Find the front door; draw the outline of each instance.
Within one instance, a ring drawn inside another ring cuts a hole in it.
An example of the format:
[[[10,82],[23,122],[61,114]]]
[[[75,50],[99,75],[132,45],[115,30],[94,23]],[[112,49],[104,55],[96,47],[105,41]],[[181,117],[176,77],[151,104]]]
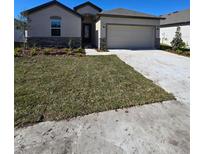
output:
[[[92,25],[90,24],[83,24],[83,29],[82,33],[83,37],[82,36],[83,40],[83,44],[86,45],[90,44],[91,42],[91,31]]]

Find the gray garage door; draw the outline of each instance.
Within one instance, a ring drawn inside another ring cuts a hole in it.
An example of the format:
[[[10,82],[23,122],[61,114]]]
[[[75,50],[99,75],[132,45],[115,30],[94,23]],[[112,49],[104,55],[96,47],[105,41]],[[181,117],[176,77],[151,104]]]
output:
[[[153,49],[154,47],[155,42],[154,27],[150,26],[137,26],[119,25],[108,25],[107,36],[107,44],[108,48],[112,48],[137,49]]]

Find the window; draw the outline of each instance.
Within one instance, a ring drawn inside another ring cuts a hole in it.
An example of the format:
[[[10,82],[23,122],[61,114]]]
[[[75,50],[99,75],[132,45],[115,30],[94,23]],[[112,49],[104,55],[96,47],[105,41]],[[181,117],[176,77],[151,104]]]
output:
[[[61,19],[59,18],[51,18],[51,36],[61,36]]]

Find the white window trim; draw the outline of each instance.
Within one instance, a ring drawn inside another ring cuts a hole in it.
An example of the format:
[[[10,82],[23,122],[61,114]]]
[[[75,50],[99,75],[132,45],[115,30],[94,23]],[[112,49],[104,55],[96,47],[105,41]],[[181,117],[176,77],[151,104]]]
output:
[[[51,34],[50,32],[51,37],[61,37],[61,18],[57,19],[53,18],[50,18],[50,27],[51,25],[50,30]],[[60,22],[60,27],[52,27],[52,20],[59,20]],[[52,29],[59,29],[60,31],[60,35],[58,36],[53,36],[52,33]]]

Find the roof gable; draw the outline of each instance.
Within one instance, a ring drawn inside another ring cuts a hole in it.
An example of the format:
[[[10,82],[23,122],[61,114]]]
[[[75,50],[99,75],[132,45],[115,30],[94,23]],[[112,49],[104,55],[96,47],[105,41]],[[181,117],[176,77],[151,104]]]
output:
[[[49,2],[38,6],[25,11],[21,12],[22,15],[26,16],[30,14],[43,9],[53,5],[56,5],[75,15],[81,18],[82,16],[68,7],[61,3],[55,0],[53,0]]]
[[[175,12],[160,16],[166,18],[165,20],[161,20],[160,23],[160,25],[168,25],[177,24],[190,23],[190,9],[186,9],[188,10],[179,11],[175,11]]]
[[[103,10],[99,7],[88,1],[75,7],[74,8],[75,12],[76,11],[79,9],[84,7],[88,5],[92,7],[100,12]]]
[[[156,19],[160,19],[160,17],[149,14],[144,13],[135,11],[122,8],[119,8],[111,10],[101,12],[100,14],[99,12],[99,15],[104,16],[114,16],[124,17],[139,18],[145,18]]]

